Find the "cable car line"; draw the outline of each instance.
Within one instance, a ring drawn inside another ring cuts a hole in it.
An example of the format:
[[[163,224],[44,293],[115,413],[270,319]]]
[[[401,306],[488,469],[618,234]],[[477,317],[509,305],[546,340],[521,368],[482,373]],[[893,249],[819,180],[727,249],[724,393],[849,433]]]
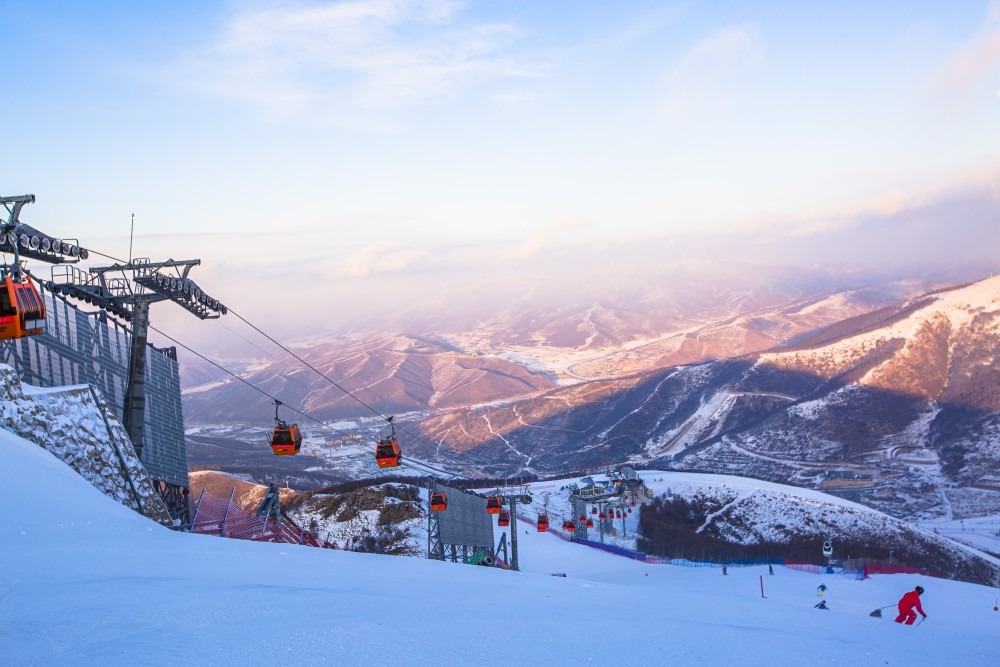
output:
[[[264,390],[236,374],[169,335],[150,325],[150,329],[154,331],[193,354],[255,390],[270,399],[272,402],[277,401],[292,411],[314,422],[327,429],[349,438],[352,436],[316,418],[281,401]]]
[[[392,425],[392,418],[384,415],[367,403],[362,400],[353,393],[332,379],[256,326],[230,307],[229,312],[296,359],[305,366],[309,368],[376,415]],[[405,433],[415,440],[423,444],[428,447],[433,447],[433,444],[412,433],[400,425],[399,430]]]
[[[345,394],[386,422],[395,429],[392,418],[383,414],[331,378],[245,318],[233,309],[229,308],[229,312],[275,345],[339,389]],[[187,346],[150,325],[150,328],[194,354],[264,394],[273,400],[278,400],[255,386]],[[419,442],[430,448],[436,446],[399,425],[399,430],[414,440]],[[328,426],[319,420],[288,405],[288,408],[311,420],[346,436],[343,432]],[[251,342],[228,327],[230,331],[277,361],[284,364],[284,360],[279,359]],[[87,249],[93,253],[124,265],[124,260],[93,249]]]

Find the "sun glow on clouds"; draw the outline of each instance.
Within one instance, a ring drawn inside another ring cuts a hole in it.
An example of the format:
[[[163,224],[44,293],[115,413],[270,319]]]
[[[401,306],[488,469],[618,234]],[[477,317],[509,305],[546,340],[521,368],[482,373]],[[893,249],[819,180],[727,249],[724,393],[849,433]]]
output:
[[[947,95],[966,93],[977,87],[990,75],[1000,71],[1000,1],[994,0],[988,7],[986,20],[975,36],[960,47],[942,67],[936,76],[933,87],[937,92]],[[996,95],[1000,98],[1000,90]]]
[[[186,59],[184,77],[211,94],[250,103],[267,116],[280,118],[304,113],[330,119],[361,109],[392,109],[452,95],[462,89],[497,77],[521,77],[531,75],[531,69],[502,54],[517,38],[517,30],[509,23],[463,20],[464,3],[445,0],[358,0],[322,5],[295,5],[247,11],[229,19],[214,43]]]

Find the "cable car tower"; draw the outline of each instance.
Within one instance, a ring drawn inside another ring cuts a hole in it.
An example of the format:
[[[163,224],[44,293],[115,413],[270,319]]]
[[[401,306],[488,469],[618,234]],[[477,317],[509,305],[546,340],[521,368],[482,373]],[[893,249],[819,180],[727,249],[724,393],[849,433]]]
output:
[[[123,419],[125,428],[140,460],[144,461],[146,397],[145,381],[146,369],[146,353],[149,325],[149,309],[151,304],[170,300],[200,319],[215,319],[229,312],[224,305],[204,292],[189,276],[191,269],[201,263],[199,259],[152,262],[147,258],[132,258],[127,262],[81,270],[74,266],[52,267],[52,280],[47,286],[51,291],[69,296],[108,311],[131,325],[131,334],[128,373],[124,400]],[[189,516],[189,489],[161,480],[152,480],[173,517],[186,521]],[[86,259],[85,250],[80,249],[80,259]]]
[[[145,357],[149,325],[149,308],[151,304],[164,301],[172,301],[200,319],[215,319],[227,313],[228,309],[217,300],[209,296],[188,276],[191,269],[201,263],[200,259],[152,262],[147,258],[135,258],[126,263],[118,263],[103,267],[91,267],[87,273],[74,267],[53,267],[51,288],[55,291],[84,301],[104,309],[131,323],[132,331],[129,370],[125,397],[124,424],[141,461],[144,441],[145,407]]]

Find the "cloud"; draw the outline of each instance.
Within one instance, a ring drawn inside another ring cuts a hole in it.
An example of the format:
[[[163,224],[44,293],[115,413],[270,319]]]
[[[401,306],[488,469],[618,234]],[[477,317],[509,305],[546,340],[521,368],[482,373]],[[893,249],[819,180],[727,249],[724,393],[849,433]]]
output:
[[[660,109],[669,121],[678,121],[706,113],[716,113],[731,105],[744,85],[744,75],[763,59],[766,49],[765,39],[755,24],[749,23],[726,27],[707,37],[686,52],[667,72],[663,80],[660,98]]]
[[[932,83],[932,91],[945,96],[970,93],[992,74],[1000,70],[1000,1],[993,0],[988,7],[986,19],[973,38],[966,42],[954,53],[948,59],[937,72]]]
[[[446,0],[350,0],[341,2],[285,6],[244,11],[229,18],[213,42],[186,56],[178,67],[186,84],[210,94],[247,103],[270,117],[284,117],[310,112],[332,120],[366,110],[394,109],[453,95],[471,86],[497,78],[533,76],[537,73],[504,54],[519,36],[512,24],[462,19],[463,3]]]
[[[425,257],[427,253],[419,249],[402,247],[384,243],[378,243],[366,246],[353,253],[344,260],[341,267],[337,267],[332,270],[332,274],[345,274],[351,277],[366,277],[374,274],[400,272],[412,267],[415,263]]]
[[[565,219],[555,222],[540,232],[514,247],[500,254],[501,260],[525,260],[535,257],[544,251],[557,246],[560,240],[564,240],[567,234],[585,227],[585,223],[579,220]]]

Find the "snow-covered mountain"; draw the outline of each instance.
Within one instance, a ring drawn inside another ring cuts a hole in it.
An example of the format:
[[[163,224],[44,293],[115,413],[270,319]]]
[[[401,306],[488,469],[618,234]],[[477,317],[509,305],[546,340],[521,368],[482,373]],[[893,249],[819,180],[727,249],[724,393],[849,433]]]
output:
[[[519,469],[549,474],[611,462],[627,461],[785,481],[840,493],[898,515],[954,517],[991,513],[1000,508],[1000,471],[996,463],[1000,446],[1000,318],[1000,276],[969,285],[933,293],[830,326],[788,349],[562,388],[507,405],[434,416],[420,423],[424,437],[451,449],[423,452],[420,443],[411,443],[417,454],[444,462],[449,458],[500,475]]]
[[[362,340],[328,339],[297,349],[295,353],[344,389],[339,388],[291,357],[269,360],[246,370],[242,375],[246,381],[319,419],[333,419],[372,415],[361,401],[386,414],[460,406],[519,397],[553,387],[552,381],[544,376],[530,373],[518,364],[502,359],[465,354],[442,340],[425,337],[394,335]],[[266,424],[273,416],[273,408],[261,394],[241,382],[226,378],[186,389],[183,393],[185,417],[188,424]],[[344,390],[351,392],[358,400],[347,395]]]

